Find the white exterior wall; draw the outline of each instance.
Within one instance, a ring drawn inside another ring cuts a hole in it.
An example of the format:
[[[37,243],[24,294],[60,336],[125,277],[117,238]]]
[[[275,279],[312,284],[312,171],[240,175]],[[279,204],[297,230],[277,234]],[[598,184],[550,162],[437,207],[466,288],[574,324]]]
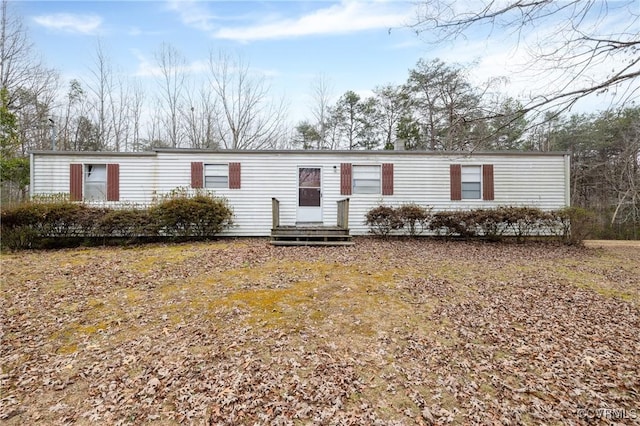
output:
[[[365,212],[380,204],[398,206],[404,203],[413,203],[433,207],[435,211],[496,207],[501,205],[537,207],[546,210],[558,209],[568,205],[569,176],[567,172],[568,156],[561,154],[478,153],[471,156],[456,154],[375,151],[371,152],[265,151],[232,151],[158,150],[155,154],[133,155],[120,155],[105,153],[78,155],[65,155],[61,153],[34,153],[32,165],[32,194],[69,192],[69,163],[120,163],[120,203],[148,205],[156,194],[163,194],[179,187],[189,188],[191,181],[191,162],[216,163],[240,162],[241,166],[241,189],[217,189],[211,191],[216,195],[225,197],[234,211],[235,226],[222,234],[232,236],[269,236],[271,229],[271,201],[273,196],[280,201],[280,225],[294,225],[296,221],[298,167],[322,167],[322,194],[323,224],[336,225],[337,201],[350,197],[349,223],[352,235],[367,234],[369,229],[364,223]],[[369,194],[340,195],[340,163],[368,165],[394,164],[394,195],[388,196]],[[492,164],[494,168],[494,187],[495,199],[491,201],[473,200],[450,201],[450,164],[475,165]]]
[[[121,203],[146,205],[150,202],[156,183],[156,156],[152,154],[129,154],[125,155],[109,153],[90,153],[75,155],[55,154],[51,155],[36,153],[32,155],[31,168],[31,179],[30,192],[31,196],[51,194],[70,193],[70,164],[74,163],[89,164],[101,164],[116,163],[120,165],[120,196],[121,202],[107,202],[99,203],[105,206],[123,204]]]

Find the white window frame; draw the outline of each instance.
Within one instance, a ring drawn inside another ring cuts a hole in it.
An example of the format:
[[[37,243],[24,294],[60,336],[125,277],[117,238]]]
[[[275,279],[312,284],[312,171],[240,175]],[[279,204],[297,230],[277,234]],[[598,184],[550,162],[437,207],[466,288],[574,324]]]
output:
[[[461,165],[461,200],[482,200],[482,193],[483,189],[482,180],[482,165]],[[472,191],[475,193],[477,192],[478,196],[469,197],[471,196],[465,196],[465,193],[468,193]],[[479,187],[476,189],[465,189],[465,184],[467,184],[467,188],[472,184]],[[473,173],[471,172],[472,168],[474,171]],[[477,173],[474,172],[477,170]]]
[[[211,189],[229,189],[229,164],[212,163],[210,164],[203,164],[203,183],[204,188]],[[211,178],[209,180],[206,178]]]
[[[352,164],[352,194],[359,194],[380,195],[382,192],[382,169],[381,165]]]
[[[83,199],[87,201],[106,201],[107,195],[107,164],[84,164],[83,173]]]

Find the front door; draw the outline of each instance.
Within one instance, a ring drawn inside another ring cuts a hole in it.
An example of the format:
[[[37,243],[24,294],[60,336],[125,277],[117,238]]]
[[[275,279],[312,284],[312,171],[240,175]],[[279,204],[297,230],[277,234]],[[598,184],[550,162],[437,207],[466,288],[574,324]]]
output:
[[[322,169],[318,167],[298,167],[298,199],[297,222],[322,222],[322,202],[321,181]]]

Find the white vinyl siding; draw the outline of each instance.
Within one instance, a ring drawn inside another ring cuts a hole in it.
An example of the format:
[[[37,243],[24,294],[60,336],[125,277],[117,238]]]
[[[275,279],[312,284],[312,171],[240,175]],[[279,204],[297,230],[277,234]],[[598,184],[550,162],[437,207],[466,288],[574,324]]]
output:
[[[120,167],[120,200],[118,204],[126,207],[150,205],[161,196],[179,188],[191,187],[191,162],[207,164],[227,164],[238,162],[242,163],[242,189],[219,188],[215,190],[215,195],[227,199],[234,212],[234,225],[220,235],[227,236],[270,236],[272,222],[271,211],[273,197],[280,201],[280,224],[295,225],[298,205],[298,170],[301,165],[310,164],[322,167],[322,220],[324,225],[335,226],[337,217],[337,201],[350,197],[349,222],[351,235],[366,235],[370,232],[364,220],[365,214],[371,209],[381,204],[397,207],[409,203],[432,207],[435,212],[465,208],[494,208],[498,206],[530,206],[548,210],[563,208],[569,203],[568,189],[569,185],[568,156],[561,154],[535,153],[475,153],[468,155],[388,151],[355,152],[336,151],[176,151],[168,149],[150,153],[91,153],[33,152],[31,195],[68,193],[70,181],[69,163],[96,164],[118,163]],[[394,163],[394,195],[387,196],[380,194],[361,194],[351,197],[340,194],[341,173],[340,168],[344,162],[357,166]],[[494,164],[495,200],[487,201],[480,198],[463,203],[450,200],[450,164],[460,164],[464,167]],[[92,204],[101,205],[107,201]]]
[[[204,188],[228,188],[228,172],[229,166],[226,164],[204,164]]]
[[[89,201],[106,201],[106,189],[107,179],[106,164],[84,164],[84,200]]]
[[[478,200],[482,198],[481,175],[481,166],[462,166],[461,171],[461,177],[462,199]]]
[[[377,165],[352,165],[352,194],[381,194],[381,167]]]

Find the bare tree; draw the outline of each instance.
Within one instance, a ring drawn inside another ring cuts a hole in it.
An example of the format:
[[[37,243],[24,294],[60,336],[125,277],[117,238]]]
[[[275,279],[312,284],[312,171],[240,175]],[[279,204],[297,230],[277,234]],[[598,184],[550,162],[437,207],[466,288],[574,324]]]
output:
[[[174,47],[164,42],[155,56],[157,63],[160,68],[160,74],[159,83],[161,87],[160,94],[161,105],[164,112],[164,118],[168,139],[168,143],[173,147],[179,147],[182,142],[182,127],[180,119],[181,115],[180,110],[185,90],[186,72],[186,61],[182,54]]]
[[[315,149],[328,149],[330,144],[328,140],[330,105],[332,93],[332,88],[329,78],[323,74],[319,74],[312,83],[312,99],[313,103],[311,109],[311,113],[315,122],[315,131],[318,137],[316,138]]]
[[[129,86],[129,82],[124,80],[122,75],[118,74],[117,78],[114,82],[114,87],[109,96],[109,101],[111,124],[113,131],[113,145],[116,151],[127,150],[131,127],[131,91]]]
[[[89,101],[94,124],[97,132],[96,140],[95,144],[91,144],[93,149],[100,150],[105,150],[110,145],[113,134],[113,123],[111,117],[111,97],[114,89],[113,72],[109,58],[99,38],[96,43],[96,47],[93,66],[90,70],[91,77],[90,80],[85,82],[89,92],[92,96]],[[115,150],[119,147],[114,146]]]
[[[186,99],[188,107],[183,112],[184,120],[187,125],[187,132],[190,143],[190,147],[200,149],[205,148],[209,149],[218,148],[218,143],[216,139],[216,130],[219,119],[216,101],[208,87],[204,86],[198,90],[187,90]]]
[[[32,149],[49,147],[51,130],[50,121],[54,100],[54,94],[58,86],[58,74],[54,70],[45,68],[36,54],[28,36],[27,30],[19,16],[14,14],[7,0],[3,0],[0,4],[0,89],[5,92],[5,102],[7,109],[17,118],[19,131],[18,137],[20,142],[16,154],[25,155],[28,150]]]
[[[140,136],[142,112],[145,96],[144,91],[139,81],[136,80],[131,83],[130,90],[131,101],[130,106],[130,120],[132,121],[131,150],[136,152],[140,150]]]
[[[422,0],[414,22],[409,26],[418,33],[437,37],[437,41],[448,40],[469,36],[468,32],[476,29],[485,30],[491,28],[491,34],[501,34],[497,29],[503,28],[519,43],[533,30],[544,30],[543,41],[534,46],[518,46],[530,49],[530,65],[546,70],[539,78],[548,81],[551,89],[546,93],[538,93],[531,97],[524,106],[525,111],[567,110],[583,97],[608,91],[623,91],[617,98],[621,104],[637,96],[640,86],[632,84],[640,75],[640,57],[637,53],[640,46],[640,39],[638,32],[640,17],[637,0],[604,1],[592,0],[570,0],[566,1],[546,0],[481,0],[463,3],[452,0]],[[609,69],[608,73],[601,73],[603,67]],[[558,70],[561,77],[553,77]]]
[[[57,122],[57,118],[53,114],[58,87],[56,81],[48,85],[44,85],[37,91],[21,89],[16,90],[14,100],[15,112],[19,125],[20,152],[16,153],[22,156],[26,155],[28,151],[39,149],[52,149],[52,144],[55,137]]]
[[[59,119],[57,135],[59,148],[63,150],[79,150],[78,141],[79,118],[86,115],[86,94],[81,83],[74,79],[70,81],[63,112],[59,115]]]
[[[34,50],[28,36],[27,30],[19,16],[13,14],[9,7],[8,0],[2,0],[1,4],[0,31],[0,87],[7,90],[8,96],[7,105],[12,108],[18,95],[18,89],[31,91],[34,84],[33,73],[41,71],[41,64],[34,56]]]
[[[219,105],[222,118],[218,128],[218,136],[223,147],[229,149],[258,149],[276,146],[284,139],[283,129],[282,125],[286,110],[284,100],[273,102],[269,96],[269,86],[264,76],[252,72],[248,64],[239,57],[233,58],[229,55],[222,52],[215,53],[211,52],[209,58],[209,83]]]

